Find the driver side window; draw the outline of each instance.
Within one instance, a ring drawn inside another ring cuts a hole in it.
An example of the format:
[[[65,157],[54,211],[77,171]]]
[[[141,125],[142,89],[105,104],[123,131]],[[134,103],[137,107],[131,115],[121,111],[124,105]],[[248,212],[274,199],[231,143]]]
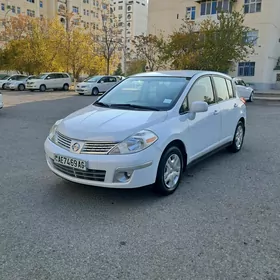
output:
[[[215,103],[215,99],[212,85],[211,78],[208,76],[200,78],[194,83],[194,84],[188,93],[185,99],[184,100],[182,105],[180,109],[180,113],[185,113],[189,111],[192,103],[195,101],[202,101],[208,103],[208,105],[214,104]]]

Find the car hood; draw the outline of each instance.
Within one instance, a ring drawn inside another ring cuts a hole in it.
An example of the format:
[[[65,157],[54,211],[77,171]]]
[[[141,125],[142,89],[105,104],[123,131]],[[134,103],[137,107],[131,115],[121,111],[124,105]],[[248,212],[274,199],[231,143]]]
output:
[[[168,114],[163,111],[125,110],[105,108],[92,105],[90,105],[67,116],[58,126],[58,131],[64,135],[77,140],[98,141],[119,142],[143,129],[145,129],[157,123],[162,122],[165,120]]]

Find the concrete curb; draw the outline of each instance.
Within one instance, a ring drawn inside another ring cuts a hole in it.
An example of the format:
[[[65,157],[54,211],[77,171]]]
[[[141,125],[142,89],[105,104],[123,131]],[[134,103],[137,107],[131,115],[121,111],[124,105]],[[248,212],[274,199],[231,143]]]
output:
[[[280,101],[280,96],[274,97],[270,97],[266,96],[268,97],[264,96],[254,96],[254,100],[260,100],[275,101]]]

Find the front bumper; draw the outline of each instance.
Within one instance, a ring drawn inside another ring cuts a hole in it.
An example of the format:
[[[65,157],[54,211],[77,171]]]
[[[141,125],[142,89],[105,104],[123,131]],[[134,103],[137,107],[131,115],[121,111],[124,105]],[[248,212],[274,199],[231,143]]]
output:
[[[162,153],[157,147],[152,146],[138,153],[127,155],[102,155],[80,154],[74,154],[60,147],[53,143],[47,138],[44,145],[48,167],[58,176],[73,182],[86,185],[110,188],[121,188],[125,189],[136,188],[148,185],[155,183],[159,161]],[[54,155],[56,154],[86,161],[88,170],[85,172],[80,172],[75,169],[69,167],[65,168],[54,163]],[[103,172],[105,175],[103,181],[96,181],[88,178],[88,174],[93,172]],[[121,182],[116,181],[116,176],[123,172],[127,172],[131,174],[131,176],[127,181]]]
[[[28,85],[27,83],[26,88],[28,90],[35,90],[39,89],[39,86],[35,85]]]
[[[75,92],[80,94],[87,95],[91,95],[91,89],[87,88],[76,88]]]

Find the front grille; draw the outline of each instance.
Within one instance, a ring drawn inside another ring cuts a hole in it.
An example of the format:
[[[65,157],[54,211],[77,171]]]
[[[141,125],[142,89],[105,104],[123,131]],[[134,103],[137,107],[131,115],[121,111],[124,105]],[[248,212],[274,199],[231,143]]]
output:
[[[85,171],[70,167],[61,165],[56,163],[52,160],[52,164],[54,168],[63,173],[69,176],[74,177],[79,179],[83,179],[93,181],[103,182],[105,181],[106,171],[104,170],[93,170],[89,169],[86,171]]]
[[[59,133],[57,133],[57,138],[56,142],[58,145],[67,149],[70,150],[71,140],[70,138],[63,135]]]
[[[116,143],[108,142],[86,142],[84,145],[82,150],[81,153],[88,154],[108,154],[109,151],[114,147],[115,147]]]
[[[110,153],[108,152],[118,144],[114,142],[84,142],[84,144],[81,151],[82,154],[102,154],[104,155]],[[57,145],[67,150],[70,150],[71,144],[72,139],[58,132],[57,131],[57,136],[56,141]],[[76,140],[79,141],[81,140]]]

